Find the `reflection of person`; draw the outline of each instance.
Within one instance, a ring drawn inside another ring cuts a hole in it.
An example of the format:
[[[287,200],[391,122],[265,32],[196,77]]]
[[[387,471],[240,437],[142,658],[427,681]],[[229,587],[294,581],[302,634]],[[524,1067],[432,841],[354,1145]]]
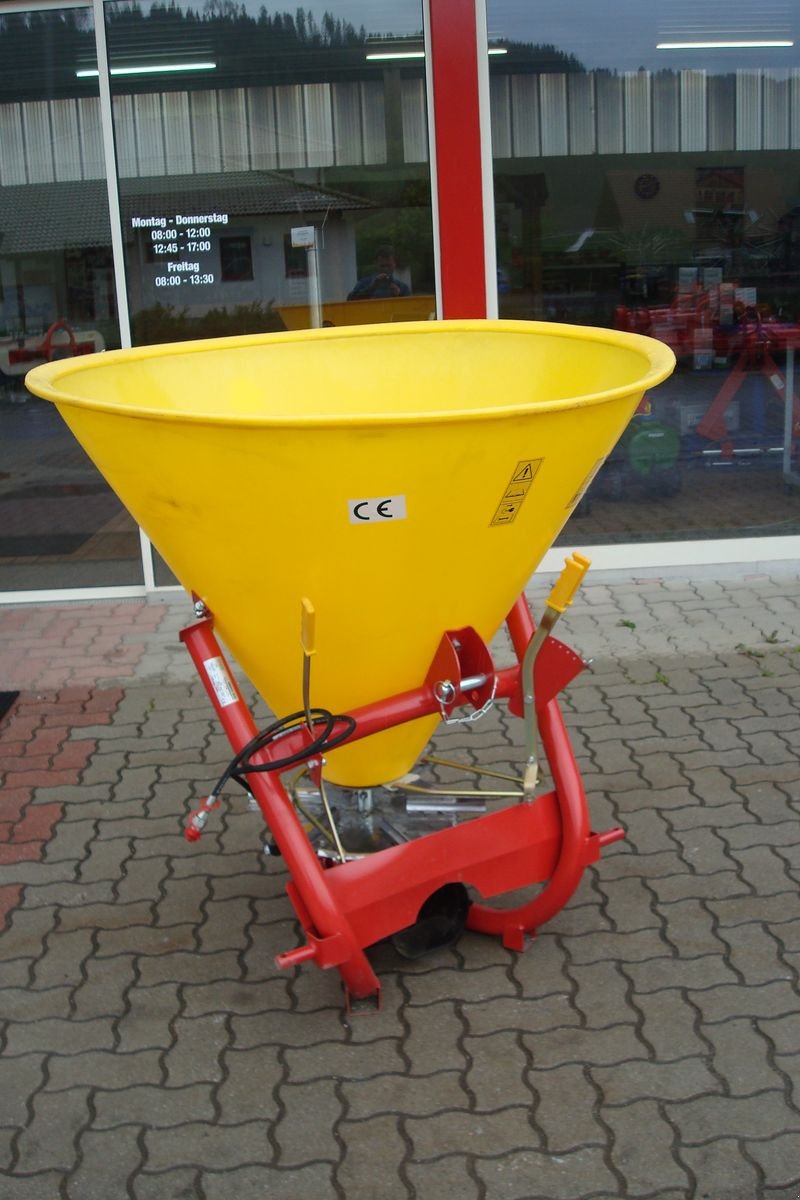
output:
[[[348,295],[347,300],[354,300],[376,298],[388,298],[400,296],[407,296],[411,293],[408,285],[393,276],[396,265],[393,248],[384,245],[376,254],[376,269],[374,273],[359,279]]]

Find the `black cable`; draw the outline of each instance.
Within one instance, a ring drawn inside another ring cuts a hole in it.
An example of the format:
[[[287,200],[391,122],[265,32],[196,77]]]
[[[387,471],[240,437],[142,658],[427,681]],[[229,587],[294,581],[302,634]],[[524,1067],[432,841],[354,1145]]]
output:
[[[356,727],[356,722],[350,715],[334,715],[327,710],[314,708],[309,711],[311,726],[323,725],[323,730],[312,741],[300,750],[283,758],[260,764],[254,764],[251,760],[254,755],[285,734],[308,723],[305,709],[281,718],[257,734],[231,761],[211,793],[214,797],[221,792],[228,780],[233,780],[249,792],[245,781],[248,774],[282,771],[306,761],[313,756],[334,748],[351,736]],[[337,732],[333,732],[338,722],[345,726]]]

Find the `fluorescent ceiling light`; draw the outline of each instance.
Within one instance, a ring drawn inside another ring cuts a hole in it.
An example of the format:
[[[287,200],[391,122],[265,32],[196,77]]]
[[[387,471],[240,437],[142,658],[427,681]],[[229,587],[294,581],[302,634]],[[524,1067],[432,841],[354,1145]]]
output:
[[[193,63],[158,64],[123,67],[110,67],[110,75],[124,75],[167,73],[185,71],[195,71],[216,69],[217,64],[213,62],[197,62]],[[76,76],[80,78],[97,77],[99,73],[97,69],[76,70]]]
[[[418,59],[425,59],[425,50],[409,51],[383,52],[367,53],[366,60],[385,60]],[[504,55],[508,53],[507,48],[491,48],[487,51],[489,55]]]
[[[656,50],[664,50],[709,49],[771,48],[789,48],[794,46],[794,42],[789,40],[743,40],[741,41],[708,41],[686,42],[665,42],[657,44]]]
[[[424,50],[416,51],[405,51],[370,53],[366,55],[366,60],[388,60],[411,59],[422,59],[426,56]]]

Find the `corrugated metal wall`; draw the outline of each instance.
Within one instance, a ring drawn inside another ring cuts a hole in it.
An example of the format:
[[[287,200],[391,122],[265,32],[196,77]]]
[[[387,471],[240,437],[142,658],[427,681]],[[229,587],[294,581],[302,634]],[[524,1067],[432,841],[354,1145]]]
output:
[[[749,70],[726,76],[707,75],[706,71],[497,75],[491,81],[493,145],[496,158],[800,149],[800,69],[779,72]],[[384,163],[387,155],[384,89],[380,81],[305,84],[119,96],[113,100],[120,171],[122,177]],[[103,177],[98,97],[0,105],[0,185]],[[427,160],[424,81],[404,79],[401,97],[404,160],[409,163]]]

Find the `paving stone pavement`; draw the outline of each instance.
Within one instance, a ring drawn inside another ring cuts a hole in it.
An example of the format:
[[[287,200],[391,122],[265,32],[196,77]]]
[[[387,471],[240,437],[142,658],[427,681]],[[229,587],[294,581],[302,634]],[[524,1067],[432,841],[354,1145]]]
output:
[[[620,822],[629,833],[588,870],[575,897],[522,955],[470,933],[452,949],[408,963],[384,945],[371,952],[383,985],[383,1008],[375,1016],[347,1017],[336,974],[306,967],[282,974],[273,956],[298,941],[281,862],[262,854],[263,824],[235,795],[197,846],[181,838],[181,822],[227,760],[225,745],[175,634],[190,615],[184,599],[0,608],[0,686],[22,694],[0,726],[0,1063],[0,1199],[19,1200],[592,1200],[596,1197],[726,1200],[798,1200],[800,1186],[800,578],[795,564],[763,574],[632,579],[609,576],[587,583],[558,633],[594,663],[567,691],[564,707],[598,830]],[[492,767],[521,762],[521,723],[496,710],[474,729],[436,738],[438,751]],[[530,594],[540,606],[547,588],[537,583]]]

